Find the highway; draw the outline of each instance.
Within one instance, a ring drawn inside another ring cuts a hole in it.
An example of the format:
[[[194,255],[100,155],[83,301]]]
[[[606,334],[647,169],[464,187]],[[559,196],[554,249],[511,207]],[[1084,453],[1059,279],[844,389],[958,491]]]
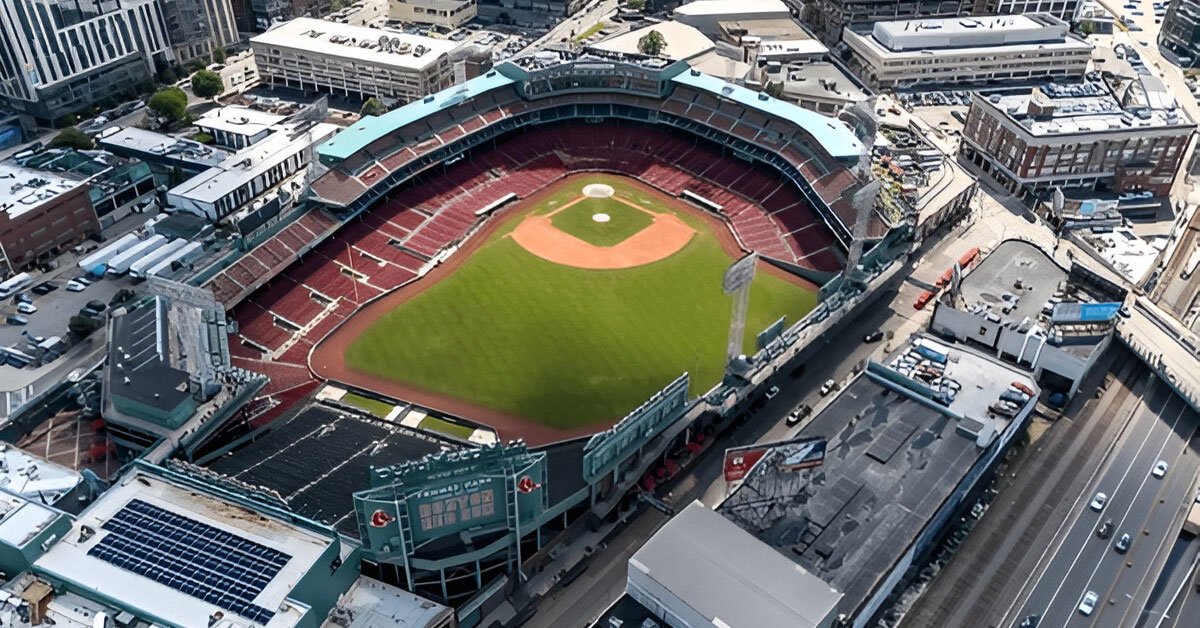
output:
[[[1180,528],[1184,503],[1190,503],[1200,460],[1200,448],[1195,438],[1200,416],[1156,378],[1141,398],[1130,423],[1095,480],[1076,499],[1065,530],[1056,536],[1043,567],[1026,585],[1021,610],[1008,618],[1015,623],[1028,616],[1039,616],[1041,626],[1133,626],[1138,620]],[[1086,591],[1095,591],[1100,597],[1095,609],[1088,618],[1076,610]],[[1088,505],[1097,490],[1108,494],[1108,501],[1102,512],[1096,513]],[[1133,535],[1132,547],[1123,555],[1114,550],[1113,543],[1125,533]],[[1171,465],[1163,479],[1151,477],[1151,470],[1160,458]],[[1095,530],[1107,520],[1113,521],[1112,536],[1106,540],[1098,537]]]

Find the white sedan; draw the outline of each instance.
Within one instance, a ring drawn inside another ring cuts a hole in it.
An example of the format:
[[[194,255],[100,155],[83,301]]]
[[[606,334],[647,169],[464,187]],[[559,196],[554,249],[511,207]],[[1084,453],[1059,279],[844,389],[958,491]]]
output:
[[[1092,591],[1087,591],[1077,608],[1079,612],[1085,616],[1089,616],[1093,612],[1096,603],[1098,599],[1098,595]]]
[[[1164,477],[1168,469],[1168,463],[1163,460],[1159,460],[1155,465],[1151,473],[1152,476],[1156,478],[1160,478]]]
[[[1097,512],[1102,511],[1107,501],[1107,495],[1102,492],[1097,492],[1090,504],[1091,509]]]

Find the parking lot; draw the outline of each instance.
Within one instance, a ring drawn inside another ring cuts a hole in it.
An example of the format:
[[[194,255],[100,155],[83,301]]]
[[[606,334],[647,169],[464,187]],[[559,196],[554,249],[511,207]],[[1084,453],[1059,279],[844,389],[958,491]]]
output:
[[[57,289],[45,295],[37,295],[29,290],[25,291],[37,309],[35,313],[23,315],[29,322],[24,326],[8,324],[0,325],[0,346],[20,346],[24,341],[22,334],[23,330],[34,336],[66,336],[69,318],[77,314],[90,301],[94,300],[102,302],[107,305],[117,291],[131,284],[128,278],[104,279],[94,283],[81,292],[70,292],[65,289],[66,282],[72,275],[65,273],[61,277],[50,281]],[[16,305],[13,298],[3,304],[4,315],[16,314]],[[0,373],[12,367],[1,366]]]

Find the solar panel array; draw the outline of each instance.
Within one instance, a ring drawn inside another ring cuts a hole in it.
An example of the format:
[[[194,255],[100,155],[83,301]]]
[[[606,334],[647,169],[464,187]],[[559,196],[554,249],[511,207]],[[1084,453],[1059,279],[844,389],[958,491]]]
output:
[[[287,554],[198,521],[168,511],[135,498],[101,526],[108,533],[88,554],[260,624],[267,624],[275,613],[252,602],[291,557]]]

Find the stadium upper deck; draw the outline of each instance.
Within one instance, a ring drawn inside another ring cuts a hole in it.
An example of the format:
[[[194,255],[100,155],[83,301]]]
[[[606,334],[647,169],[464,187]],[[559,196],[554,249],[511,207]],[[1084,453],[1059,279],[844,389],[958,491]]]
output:
[[[642,62],[541,52],[535,56],[501,64],[488,73],[378,117],[365,118],[317,149],[322,163],[331,169],[313,184],[314,197],[328,206],[356,211],[377,201],[399,184],[432,167],[457,160],[467,150],[522,127],[559,121],[621,119],[662,124],[714,141],[750,161],[767,163],[795,183],[844,245],[850,242],[854,213],[848,198],[861,182],[848,170],[858,159],[864,146],[843,122],[697,72],[684,63]]]

